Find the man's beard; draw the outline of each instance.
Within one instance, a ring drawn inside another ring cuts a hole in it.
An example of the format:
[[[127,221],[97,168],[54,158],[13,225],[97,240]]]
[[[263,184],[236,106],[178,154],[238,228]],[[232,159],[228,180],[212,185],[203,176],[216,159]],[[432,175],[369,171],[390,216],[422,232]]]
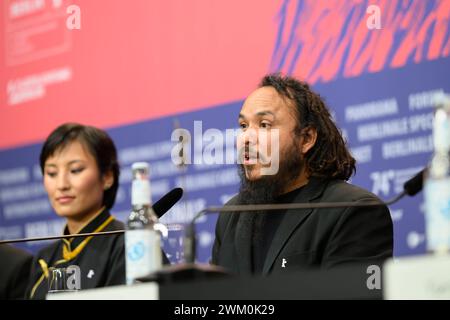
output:
[[[238,170],[240,178],[240,188],[238,198],[238,203],[247,205],[256,204],[268,204],[275,203],[277,196],[281,195],[287,186],[299,177],[303,169],[305,162],[297,143],[295,139],[292,144],[283,155],[280,155],[280,161],[278,174],[272,175],[265,175],[254,181],[248,180],[245,173],[245,169],[243,165],[239,165]],[[264,226],[265,217],[265,211],[251,211],[247,212],[243,212],[240,216],[237,228],[238,233],[241,237],[252,233],[253,240],[259,240],[262,236],[262,230]],[[271,214],[277,214],[277,211],[272,211]]]

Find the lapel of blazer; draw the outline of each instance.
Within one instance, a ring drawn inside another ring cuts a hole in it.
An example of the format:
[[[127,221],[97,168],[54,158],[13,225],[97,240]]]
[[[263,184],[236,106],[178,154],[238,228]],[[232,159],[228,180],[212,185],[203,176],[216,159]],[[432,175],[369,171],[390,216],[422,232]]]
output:
[[[273,239],[266,258],[263,269],[262,274],[267,275],[272,266],[279,254],[291,235],[313,210],[314,209],[303,209],[295,210],[296,209],[287,211],[276,232]],[[319,178],[311,177],[305,188],[293,202],[296,203],[303,203],[310,202],[320,196],[328,183],[324,180]]]

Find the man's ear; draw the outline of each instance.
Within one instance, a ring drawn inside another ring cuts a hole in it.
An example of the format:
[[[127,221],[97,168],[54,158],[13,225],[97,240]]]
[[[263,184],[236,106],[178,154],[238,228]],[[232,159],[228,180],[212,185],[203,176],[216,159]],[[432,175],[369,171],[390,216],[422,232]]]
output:
[[[316,129],[311,127],[307,127],[302,130],[300,142],[301,146],[300,145],[302,154],[306,154],[315,144],[317,139],[317,133]]]
[[[114,175],[112,171],[113,170],[108,170],[103,176],[103,184],[104,190],[108,190],[114,183]]]

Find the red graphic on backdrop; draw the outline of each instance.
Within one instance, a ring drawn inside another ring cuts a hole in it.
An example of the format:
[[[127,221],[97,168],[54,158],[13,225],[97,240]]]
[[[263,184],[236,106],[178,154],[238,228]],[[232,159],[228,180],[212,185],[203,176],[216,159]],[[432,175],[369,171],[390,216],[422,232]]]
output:
[[[197,0],[172,2],[140,0],[107,2],[87,0],[10,0],[0,2],[0,23],[4,28],[0,35],[0,149],[41,141],[57,126],[64,122],[73,121],[109,128],[205,108],[243,99],[258,83],[265,72],[278,70],[297,75],[313,83],[329,81],[450,56],[449,25],[450,1],[350,0],[247,1]],[[65,23],[67,6],[74,3],[80,7],[82,20],[81,30],[68,31]],[[380,6],[382,30],[370,30],[366,27],[367,7],[373,4]],[[24,11],[25,3],[34,3]]]
[[[350,0],[327,1],[305,0],[291,1],[285,0],[282,4],[277,16],[278,24],[278,33],[271,65],[272,70],[296,75],[313,83],[330,81],[342,77],[355,77],[367,72],[378,72],[388,68],[398,68],[410,63],[417,63],[449,56],[450,52],[449,22],[450,12],[450,1],[444,0],[419,1],[389,0],[372,1]],[[366,24],[369,14],[365,12],[370,4],[380,7],[382,28],[370,30]]]

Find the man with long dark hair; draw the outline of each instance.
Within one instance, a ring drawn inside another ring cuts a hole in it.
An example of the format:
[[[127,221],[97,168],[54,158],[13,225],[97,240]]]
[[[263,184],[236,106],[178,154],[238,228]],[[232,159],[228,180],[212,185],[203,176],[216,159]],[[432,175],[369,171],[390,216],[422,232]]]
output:
[[[226,205],[247,204],[336,202],[343,201],[380,201],[374,194],[346,182],[355,171],[355,160],[350,153],[343,138],[322,98],[310,89],[309,85],[290,77],[276,74],[264,77],[259,87],[246,100],[239,115],[239,123],[242,130],[238,145],[241,163],[239,170],[241,181],[239,194],[230,200]],[[282,211],[225,213],[220,215],[216,227],[216,238],[213,249],[212,263],[222,266],[233,272],[241,274],[267,274],[307,268],[329,268],[346,263],[380,261],[393,255],[393,225],[388,208],[384,206],[372,207],[344,208],[315,210],[311,209]],[[267,174],[269,167],[274,165],[274,158],[278,161],[276,173]],[[270,137],[276,133],[277,138],[276,145]]]

